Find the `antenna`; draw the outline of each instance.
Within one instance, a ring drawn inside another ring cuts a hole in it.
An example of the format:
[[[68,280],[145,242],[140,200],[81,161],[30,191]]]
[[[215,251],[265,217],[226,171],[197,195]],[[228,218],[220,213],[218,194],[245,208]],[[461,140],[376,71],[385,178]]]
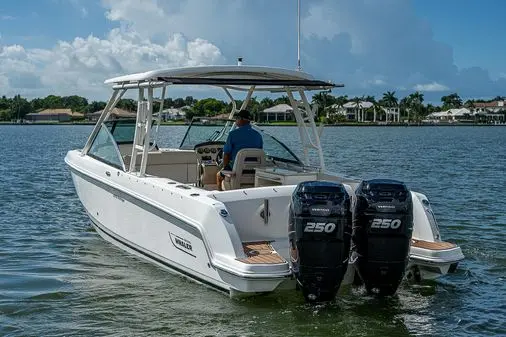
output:
[[[300,0],[297,0],[297,17],[298,15],[297,31],[297,71],[301,71],[300,58]]]

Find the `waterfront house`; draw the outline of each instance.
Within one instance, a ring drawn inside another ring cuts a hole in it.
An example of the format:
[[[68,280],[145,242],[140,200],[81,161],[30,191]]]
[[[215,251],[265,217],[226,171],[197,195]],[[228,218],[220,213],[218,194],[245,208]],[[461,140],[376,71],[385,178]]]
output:
[[[114,108],[112,112],[111,113],[111,119],[130,118],[136,118],[136,112],[133,112],[117,108]],[[103,111],[104,110],[100,110],[95,112],[86,114],[86,120],[92,122],[96,122],[99,118]]]
[[[497,101],[487,102],[474,102],[472,105],[472,109],[477,118],[482,121],[493,122],[500,122],[504,123],[506,120],[506,101],[502,100]]]
[[[400,108],[398,107],[381,107],[384,112],[386,117],[386,121],[399,122],[400,122]]]
[[[336,114],[340,115],[345,116],[347,120],[354,120],[358,122],[362,122],[366,120],[365,115],[366,117],[366,110],[373,107],[373,103],[365,101],[356,102],[350,101],[342,105],[335,104],[330,107],[330,111],[327,114],[327,118],[331,117],[332,114]]]
[[[74,112],[70,109],[65,109],[48,109],[42,110],[38,112],[25,115],[25,119],[30,122],[67,122],[72,120],[81,119],[85,116],[82,113]]]
[[[279,104],[272,107],[263,110],[263,111],[259,112],[259,116],[258,120],[263,122],[288,121],[293,121],[293,110],[291,106],[287,104]]]
[[[189,106],[185,106],[181,108],[168,108],[163,110],[162,113],[162,119],[163,121],[176,120],[185,120],[186,118],[186,113],[190,108]]]
[[[475,112],[486,113],[497,113],[506,111],[506,101],[500,100],[501,101],[483,102],[473,102],[472,106],[472,110]]]
[[[430,120],[451,121],[466,120],[472,119],[475,113],[470,110],[466,108],[456,108],[452,109],[449,109],[445,111],[434,112],[426,116],[429,121]]]
[[[485,103],[475,103],[474,108],[470,109],[466,108],[450,109],[445,111],[435,112],[427,115],[427,120],[440,121],[448,121],[452,122],[457,121],[465,121],[488,122],[505,122],[505,117],[506,107],[489,104],[495,102],[487,102]],[[475,106],[479,104],[478,107]]]

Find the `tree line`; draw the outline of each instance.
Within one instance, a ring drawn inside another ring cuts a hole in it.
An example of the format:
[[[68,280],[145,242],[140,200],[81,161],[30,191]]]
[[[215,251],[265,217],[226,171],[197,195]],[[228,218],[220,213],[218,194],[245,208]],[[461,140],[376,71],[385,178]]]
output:
[[[336,114],[331,114],[348,102],[354,102],[358,105],[362,101],[372,102],[373,107],[379,114],[383,113],[383,107],[399,107],[401,115],[410,120],[418,120],[433,112],[463,107],[472,108],[476,102],[489,102],[506,99],[504,96],[498,96],[490,100],[471,99],[464,102],[456,92],[451,94],[441,97],[441,105],[424,104],[424,94],[419,92],[413,93],[401,99],[397,97],[394,91],[386,91],[381,98],[377,99],[373,96],[362,96],[348,97],[347,95],[335,96],[325,91],[312,95],[312,104],[318,105],[318,118],[323,119],[330,115],[335,119],[346,118]],[[59,109],[64,108],[85,114],[99,111],[105,108],[107,102],[99,101],[89,101],[85,98],[77,95],[67,96],[50,95],[43,98],[35,98],[29,101],[19,95],[9,98],[3,95],[0,99],[0,120],[23,119],[27,114],[36,112],[46,109]],[[188,120],[195,116],[215,116],[221,114],[227,114],[231,111],[232,103],[213,98],[196,99],[190,95],[183,98],[165,98],[164,103],[164,108],[180,108],[187,107],[186,116]],[[275,99],[253,97],[247,107],[257,120],[261,111],[278,104],[291,104],[287,96],[282,96]],[[118,102],[117,107],[128,111],[137,111],[137,101],[132,99],[122,99]],[[154,102],[154,111],[159,110],[160,103]],[[236,99],[236,106],[240,108],[242,101]]]
[[[441,105],[436,105],[429,103],[424,105],[424,94],[417,91],[401,99],[397,98],[395,91],[386,91],[379,100],[372,96],[356,96],[351,98],[346,95],[336,97],[327,92],[321,92],[312,96],[312,103],[317,105],[321,108],[320,115],[331,115],[334,121],[344,120],[347,116],[333,114],[347,103],[352,101],[358,108],[360,102],[366,101],[374,105],[367,110],[376,111],[380,116],[386,112],[382,108],[399,108],[401,118],[417,121],[422,119],[431,113],[440,111],[444,111],[455,108],[460,108],[465,107],[471,109],[475,107],[475,103],[500,101],[506,100],[506,96],[497,96],[492,99],[487,100],[481,99],[469,99],[464,102],[460,96],[456,93],[449,94],[441,97]]]
[[[73,112],[77,112],[85,114],[99,111],[105,108],[107,102],[101,101],[93,101],[89,102],[86,98],[79,96],[62,96],[50,95],[43,98],[35,98],[30,101],[18,95],[11,98],[4,96],[0,97],[0,120],[7,121],[15,119],[23,119],[27,114],[41,111],[47,109],[69,109]],[[187,107],[186,112],[187,119],[191,119],[194,116],[214,116],[230,112],[232,108],[232,103],[214,98],[195,99],[192,95],[184,98],[165,98],[163,108],[180,108]],[[284,103],[289,104],[289,98],[284,96],[275,99],[267,98],[258,101],[256,97],[251,99],[248,108],[254,115],[258,115],[258,112],[274,105]],[[129,111],[137,111],[137,101],[132,99],[121,99],[115,107]],[[160,102],[153,102],[154,111],[158,111],[160,107]],[[241,100],[235,100],[237,108],[243,104]]]
[[[50,95],[43,98],[35,98],[30,101],[18,95],[11,98],[4,96],[0,97],[0,120],[23,119],[27,114],[41,111],[47,109],[69,109],[73,112],[77,112],[85,114],[99,111],[105,108],[107,102],[101,101],[93,101],[89,102],[85,97],[75,95],[69,96],[62,96]],[[170,98],[165,99],[164,105],[168,107],[180,108],[187,105],[192,106],[197,101],[190,95],[185,98],[178,98],[174,99]],[[116,107],[129,111],[137,111],[137,101],[132,99],[121,99],[118,103]],[[159,103],[155,103],[155,108],[159,107]]]

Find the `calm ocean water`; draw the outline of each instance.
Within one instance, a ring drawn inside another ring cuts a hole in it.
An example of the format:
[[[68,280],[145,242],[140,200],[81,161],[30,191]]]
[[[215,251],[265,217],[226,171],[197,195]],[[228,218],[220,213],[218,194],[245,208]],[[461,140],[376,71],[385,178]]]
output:
[[[76,195],[63,158],[68,150],[82,147],[91,130],[91,126],[0,126],[0,336],[335,336],[429,336],[506,335],[506,127],[429,127],[417,128],[345,127],[325,129],[322,141],[326,149],[326,162],[331,170],[359,177],[387,177],[403,180],[413,189],[427,194],[433,204],[443,237],[462,246],[466,259],[459,267],[457,273],[439,280],[416,285],[404,284],[396,296],[384,299],[366,296],[361,288],[344,291],[334,303],[320,306],[306,305],[298,292],[264,296],[238,301],[169,273],[124,252],[100,238],[92,228]],[[298,147],[295,128],[267,128],[294,149]],[[178,145],[185,127],[162,127],[162,138],[167,145]]]

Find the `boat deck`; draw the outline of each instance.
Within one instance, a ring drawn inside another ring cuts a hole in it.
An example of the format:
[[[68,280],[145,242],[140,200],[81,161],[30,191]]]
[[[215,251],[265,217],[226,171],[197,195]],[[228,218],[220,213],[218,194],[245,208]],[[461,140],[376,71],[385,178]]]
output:
[[[287,261],[275,251],[270,242],[264,241],[258,242],[243,242],[243,248],[247,258],[237,259],[243,263],[252,264],[277,264],[284,263]]]
[[[431,250],[443,250],[455,248],[456,246],[455,244],[448,242],[432,242],[421,240],[417,240],[413,239],[412,242],[412,246],[419,248]]]

